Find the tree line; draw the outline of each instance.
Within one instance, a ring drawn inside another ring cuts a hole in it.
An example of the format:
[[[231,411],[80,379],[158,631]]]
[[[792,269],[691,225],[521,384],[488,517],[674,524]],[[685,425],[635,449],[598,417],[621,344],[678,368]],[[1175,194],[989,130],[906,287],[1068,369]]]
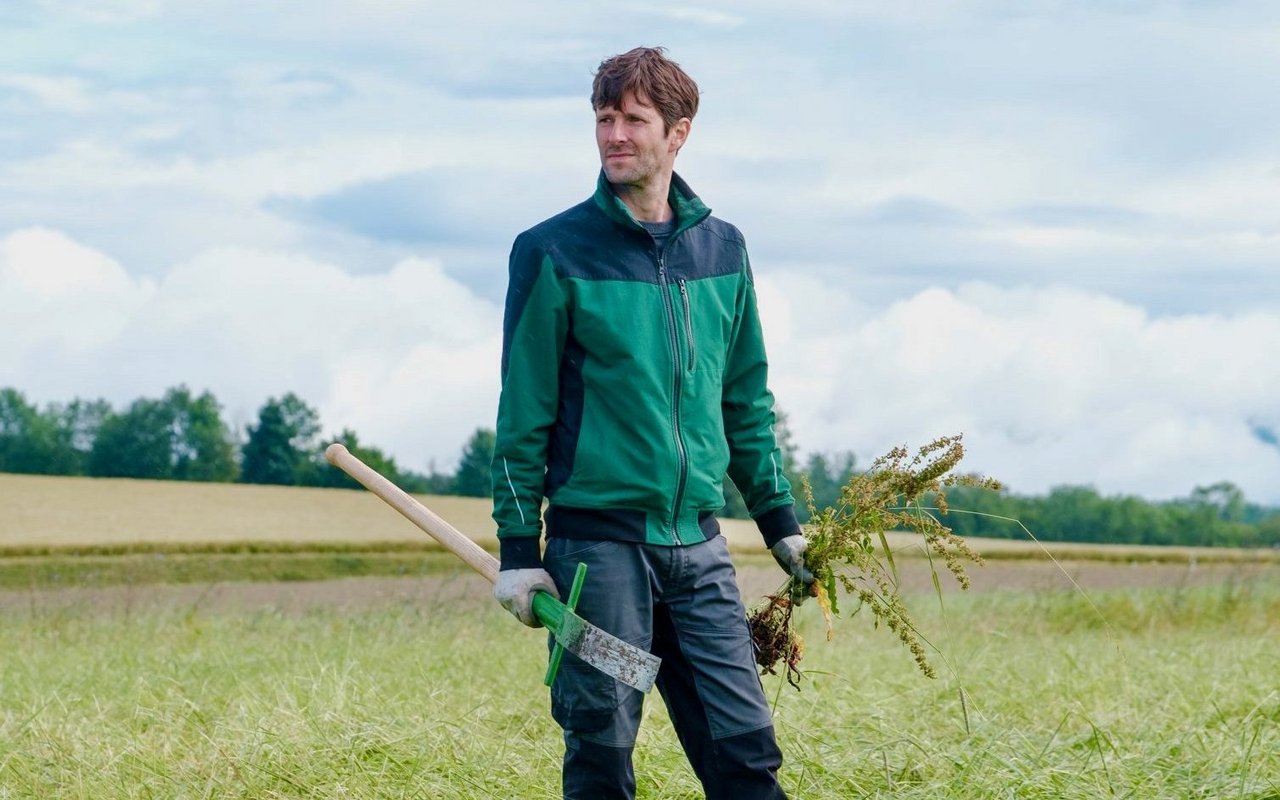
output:
[[[477,428],[463,446],[454,473],[406,469],[378,447],[362,443],[350,428],[324,437],[318,412],[294,393],[268,399],[245,431],[233,431],[223,418],[221,405],[208,390],[197,395],[181,384],[157,398],[139,398],[118,411],[104,400],[74,400],[38,408],[14,388],[0,388],[0,472],[350,488],[359,485],[323,460],[323,449],[338,440],[365,462],[409,492],[487,497],[491,495],[490,464],[496,439],[493,429]],[[1059,486],[1044,496],[1025,496],[960,487],[947,492],[951,510],[945,522],[959,534],[1003,538],[1025,538],[1018,521],[1043,541],[1251,547],[1280,547],[1280,510],[1249,503],[1236,485],[1224,482],[1194,489],[1187,498],[1157,503],[1133,496],[1103,496],[1089,486]],[[852,452],[812,453],[802,463],[784,415],[780,415],[776,429],[788,479],[797,490],[807,480],[818,508],[836,504],[841,487],[858,472]],[[726,478],[723,516],[745,518],[749,513],[738,490]],[[808,517],[802,503],[796,507],[802,522]]]
[[[118,411],[104,400],[74,400],[38,408],[14,388],[0,388],[0,472],[54,475],[224,482],[324,487],[358,488],[358,484],[323,460],[324,446],[337,440],[360,458],[410,492],[488,495],[488,458],[494,445],[479,431],[464,448],[458,471],[453,474],[423,473],[404,468],[379,448],[362,443],[350,428],[322,438],[319,413],[294,393],[268,399],[245,431],[236,433],[223,418],[221,405],[210,391],[197,394],[182,385],[168,389],[160,398],[139,398]]]
[[[1195,488],[1187,497],[1156,503],[1134,496],[1103,496],[1090,486],[1057,486],[1045,496],[1023,496],[959,487],[946,493],[952,510],[945,521],[957,534],[1001,538],[1023,538],[1027,537],[1015,519],[1043,541],[1233,547],[1280,547],[1280,511],[1247,502],[1241,489],[1230,482],[1222,482]]]
[[[1104,496],[1091,486],[1065,485],[1052,488],[1046,495],[1024,495],[960,486],[947,489],[948,514],[940,519],[958,535],[1025,540],[1029,532],[1039,540],[1087,543],[1240,547],[1245,548],[1280,547],[1280,509],[1248,502],[1241,488],[1227,481],[1194,488],[1187,497],[1160,502],[1129,495]],[[837,505],[841,488],[858,472],[853,453],[813,454],[801,465],[786,423],[785,415],[781,415],[777,429],[788,479],[797,490],[807,480],[817,509]],[[799,502],[796,509],[802,522],[808,519],[808,511]]]

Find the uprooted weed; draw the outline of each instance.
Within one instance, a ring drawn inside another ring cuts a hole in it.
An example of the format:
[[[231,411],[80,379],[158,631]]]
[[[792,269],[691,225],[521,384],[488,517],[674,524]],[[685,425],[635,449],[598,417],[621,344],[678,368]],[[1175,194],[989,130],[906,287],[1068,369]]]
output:
[[[813,591],[827,623],[827,639],[832,637],[832,617],[840,614],[840,594],[852,597],[856,604],[849,616],[868,608],[877,629],[882,623],[908,648],[920,670],[931,679],[937,675],[926,654],[927,641],[916,627],[899,591],[899,575],[885,533],[890,530],[918,532],[929,560],[935,591],[941,592],[936,557],[964,590],[970,587],[964,561],[982,564],[982,558],[939,519],[948,513],[946,490],[957,485],[999,490],[1000,484],[992,478],[955,472],[964,454],[961,435],[941,437],[924,446],[912,458],[905,447],[896,447],[874,461],[869,469],[853,477],[842,489],[835,505],[817,510],[807,481],[802,489],[811,515],[804,532],[807,540],[806,563],[817,579]],[[778,592],[765,598],[749,615],[759,666],[770,675],[783,668],[789,683],[799,689],[804,644],[793,623],[797,590],[790,578]]]

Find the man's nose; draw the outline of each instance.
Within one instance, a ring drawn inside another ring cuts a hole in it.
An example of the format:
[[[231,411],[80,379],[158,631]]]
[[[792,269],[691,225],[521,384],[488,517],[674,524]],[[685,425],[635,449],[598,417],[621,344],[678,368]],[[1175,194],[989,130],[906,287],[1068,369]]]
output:
[[[625,128],[620,122],[614,122],[608,126],[607,135],[608,141],[613,142],[620,142],[625,141],[626,137]]]

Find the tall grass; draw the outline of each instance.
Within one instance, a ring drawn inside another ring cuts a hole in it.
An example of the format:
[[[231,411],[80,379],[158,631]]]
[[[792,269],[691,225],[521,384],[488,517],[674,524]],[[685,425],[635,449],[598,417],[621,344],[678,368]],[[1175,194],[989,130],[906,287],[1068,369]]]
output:
[[[558,798],[560,741],[540,681],[545,644],[482,597],[464,599],[445,592],[413,603],[391,602],[356,613],[328,606],[301,613],[213,610],[196,603],[172,608],[17,607],[0,619],[0,798]],[[801,621],[812,630],[803,693],[767,680],[786,761],[781,779],[794,798],[1095,798],[1100,797],[1259,798],[1280,796],[1280,692],[1274,672],[1280,661],[1280,582],[1273,578],[1223,586],[1093,593],[1105,623],[1069,593],[1018,592],[946,597],[946,610],[920,609],[920,623],[943,649],[939,681],[924,680],[896,642],[852,621],[837,627],[835,641],[824,645],[816,612]],[[656,697],[650,701],[636,759],[642,798],[682,799],[701,796]]]

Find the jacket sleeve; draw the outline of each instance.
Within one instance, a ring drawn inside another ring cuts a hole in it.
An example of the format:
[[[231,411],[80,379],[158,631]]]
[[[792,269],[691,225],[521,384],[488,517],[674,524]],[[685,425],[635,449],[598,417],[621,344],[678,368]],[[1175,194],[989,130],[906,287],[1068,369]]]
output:
[[[568,315],[565,295],[550,258],[532,235],[526,232],[516,239],[510,258],[510,275],[504,316],[501,382],[492,473],[494,500],[493,518],[497,524],[502,569],[541,567],[539,540],[542,527],[541,516],[549,438],[556,417],[559,397],[559,366],[566,336]]]
[[[789,535],[800,532],[790,485],[783,472],[783,459],[773,428],[775,422],[774,399],[767,386],[767,361],[750,265],[743,250],[743,280],[738,294],[735,320],[728,348],[722,395],[722,411],[730,455],[729,476],[742,493],[750,513],[768,546]]]

